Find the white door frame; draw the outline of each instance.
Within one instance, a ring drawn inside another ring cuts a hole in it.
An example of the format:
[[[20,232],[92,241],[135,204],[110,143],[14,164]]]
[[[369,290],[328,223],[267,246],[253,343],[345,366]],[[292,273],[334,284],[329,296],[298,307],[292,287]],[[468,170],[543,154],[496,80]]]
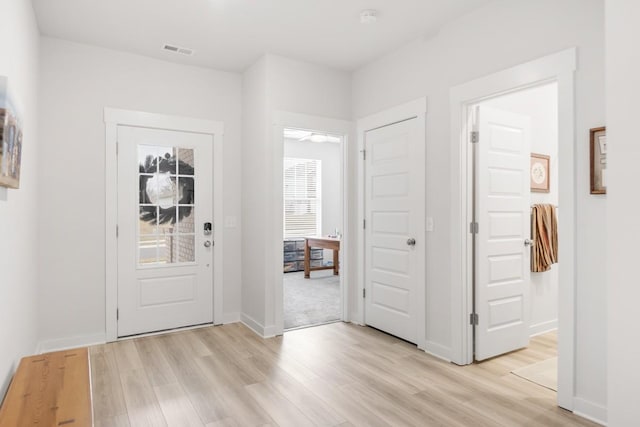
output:
[[[128,110],[106,107],[103,112],[106,131],[105,144],[105,180],[105,288],[106,308],[105,313],[107,342],[118,341],[117,330],[118,256],[116,231],[118,214],[117,149],[117,126],[128,126],[164,130],[196,133],[213,135],[213,219],[214,223],[213,238],[215,243],[213,259],[213,324],[223,324],[223,222],[223,142],[224,126],[222,122]]]
[[[558,322],[559,332],[558,355],[559,359],[558,376],[558,405],[569,410],[573,410],[575,343],[575,248],[576,244],[575,139],[574,74],[576,69],[576,49],[572,48],[531,61],[452,88],[450,93],[451,107],[451,204],[452,224],[451,281],[452,319],[451,361],[463,365],[473,363],[473,329],[468,319],[473,307],[472,294],[472,239],[468,229],[472,216],[472,193],[471,156],[468,150],[470,129],[468,123],[469,106],[486,99],[555,81],[558,85],[558,93],[559,177],[559,199],[562,207],[559,211],[559,222],[563,225],[559,231],[561,266],[559,270],[559,304]]]
[[[284,331],[283,300],[284,296],[283,289],[283,255],[282,244],[284,231],[283,230],[283,185],[284,129],[289,128],[327,133],[343,137],[342,146],[342,186],[341,190],[343,210],[342,215],[342,237],[340,251],[340,282],[342,302],[342,321],[349,321],[349,294],[346,280],[349,276],[349,239],[348,214],[349,198],[348,149],[352,126],[351,122],[337,119],[280,111],[275,111],[272,118],[273,158],[274,169],[273,176],[274,197],[272,216],[273,218],[271,240],[274,253],[273,261],[274,293],[275,335],[282,335]]]
[[[388,125],[410,119],[415,118],[419,119],[419,128],[422,132],[421,141],[426,144],[426,130],[427,98],[423,97],[412,101],[357,120],[358,149],[360,154],[365,150],[365,132]],[[365,172],[365,163],[361,154],[358,161],[358,212],[357,235],[357,269],[356,273],[357,293],[357,314],[353,316],[352,322],[362,325],[366,325],[365,305],[363,295],[365,284],[365,232],[363,226],[365,218],[365,187],[366,183]],[[424,350],[426,346],[426,273],[425,276],[425,283],[418,283],[416,296],[419,300],[417,318],[417,347]],[[423,197],[426,206],[426,193]],[[424,161],[426,167],[426,157]],[[426,259],[424,261],[426,267]]]

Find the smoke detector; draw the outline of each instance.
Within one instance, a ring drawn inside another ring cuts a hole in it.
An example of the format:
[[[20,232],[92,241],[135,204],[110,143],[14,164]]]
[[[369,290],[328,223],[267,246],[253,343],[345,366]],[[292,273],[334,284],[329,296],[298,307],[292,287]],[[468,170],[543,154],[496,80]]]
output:
[[[373,9],[366,9],[368,10],[363,10],[360,14],[360,20],[361,24],[373,24],[377,22],[378,11]]]
[[[192,49],[177,46],[168,44],[164,44],[162,49],[166,51],[183,55],[188,56],[190,56],[194,54],[194,50]]]

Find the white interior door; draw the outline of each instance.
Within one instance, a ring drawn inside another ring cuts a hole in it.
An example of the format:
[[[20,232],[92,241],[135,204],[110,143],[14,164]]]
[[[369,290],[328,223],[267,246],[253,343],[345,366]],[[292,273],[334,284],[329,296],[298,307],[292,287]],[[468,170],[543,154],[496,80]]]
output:
[[[417,296],[417,286],[424,286],[425,268],[425,235],[424,231],[425,217],[425,148],[419,127],[421,122],[415,118],[366,132],[365,137],[366,156],[365,173],[365,322],[369,325],[414,343],[418,342],[418,310],[420,306]]]
[[[123,126],[118,126],[118,337],[213,322],[213,254],[212,235],[206,229],[213,220],[212,197],[213,135]]]
[[[529,322],[530,248],[527,241],[530,237],[530,121],[528,117],[481,106],[476,117],[480,140],[476,145],[476,220],[478,224],[475,253],[475,308],[479,319],[475,329],[475,360],[482,360],[527,346],[529,342]]]

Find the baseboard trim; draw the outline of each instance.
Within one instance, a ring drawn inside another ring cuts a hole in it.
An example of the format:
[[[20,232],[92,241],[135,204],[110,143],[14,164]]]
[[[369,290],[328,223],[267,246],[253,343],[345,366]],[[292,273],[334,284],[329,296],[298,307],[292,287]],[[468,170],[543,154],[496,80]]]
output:
[[[450,356],[451,354],[451,349],[440,344],[427,340],[423,349],[426,353],[439,359],[443,360],[447,362],[451,362]]]
[[[255,333],[262,338],[269,338],[266,334],[266,330],[265,326],[264,326],[248,315],[242,312],[241,317],[241,322]]]
[[[241,322],[242,317],[240,312],[236,312],[234,313],[224,313],[223,316],[223,324],[228,324],[237,323]]]
[[[530,326],[530,338],[535,336],[544,334],[558,329],[558,319],[554,319],[549,321],[538,323]]]
[[[275,325],[269,325],[271,326],[266,326],[264,329],[264,333],[263,338],[272,338],[276,336],[277,336],[277,329]]]
[[[106,334],[102,333],[103,334],[99,334],[71,337],[51,340],[47,340],[39,342],[36,348],[36,354],[40,354],[48,352],[68,350],[76,348],[102,344],[106,343]]]
[[[574,400],[574,414],[599,424],[606,426],[607,424],[607,408],[601,405],[581,398],[575,397]]]

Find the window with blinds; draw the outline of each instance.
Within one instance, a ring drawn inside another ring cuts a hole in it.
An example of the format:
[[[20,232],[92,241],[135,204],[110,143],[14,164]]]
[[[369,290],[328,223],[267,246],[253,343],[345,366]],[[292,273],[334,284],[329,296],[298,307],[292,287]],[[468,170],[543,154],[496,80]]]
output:
[[[284,238],[309,237],[321,235],[321,161],[313,159],[284,158]]]

